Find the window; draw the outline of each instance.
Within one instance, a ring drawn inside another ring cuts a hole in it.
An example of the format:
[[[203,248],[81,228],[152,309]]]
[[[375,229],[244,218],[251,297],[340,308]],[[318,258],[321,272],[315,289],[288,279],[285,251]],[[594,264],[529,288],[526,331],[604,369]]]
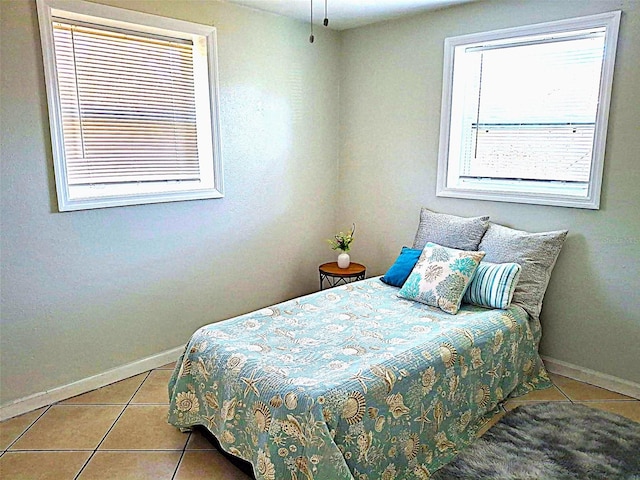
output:
[[[222,197],[222,167],[220,149],[215,40],[215,28],[81,1],[37,0],[46,80],[59,211],[66,211],[126,205]]]
[[[620,12],[609,13],[529,26],[449,38],[445,40],[444,78],[437,188],[438,196],[553,205],[595,209],[599,206],[608,114]]]

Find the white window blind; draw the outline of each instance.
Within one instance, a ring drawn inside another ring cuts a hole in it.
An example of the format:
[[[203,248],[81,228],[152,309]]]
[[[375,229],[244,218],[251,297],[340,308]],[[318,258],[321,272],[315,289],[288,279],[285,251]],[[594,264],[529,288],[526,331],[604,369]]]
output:
[[[604,28],[585,32],[575,32],[571,37],[557,38],[518,39],[518,43],[467,49],[466,55],[473,64],[472,71],[476,78],[470,84],[468,95],[475,100],[466,104],[463,132],[464,155],[461,170],[461,177],[486,177],[502,179],[543,180],[589,183],[604,47]]]
[[[168,39],[55,20],[53,27],[68,185],[119,184],[137,182],[180,181],[198,181],[200,177],[194,84],[193,45],[188,40]]]

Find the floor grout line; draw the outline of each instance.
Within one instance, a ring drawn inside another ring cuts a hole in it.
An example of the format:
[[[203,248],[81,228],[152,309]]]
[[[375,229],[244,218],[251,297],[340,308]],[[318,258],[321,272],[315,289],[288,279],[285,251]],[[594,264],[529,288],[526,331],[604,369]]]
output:
[[[19,435],[5,448],[3,453],[7,451],[22,437],[26,434],[28,430],[32,428],[35,423],[51,408],[53,404],[47,405],[43,412],[24,429],[20,435]]]
[[[149,376],[152,371],[147,371],[146,375],[139,385],[130,397],[126,404],[123,405],[123,409],[113,422],[111,426],[104,435],[87,460],[83,465],[74,478],[74,480],[77,480],[95,455],[102,444],[108,435],[113,429],[126,410],[130,403],[133,398],[142,387],[142,386]]]
[[[187,448],[188,445],[192,435],[193,435],[193,431],[190,431],[179,459],[174,470],[171,480],[174,480],[179,468],[183,458],[184,458]]]
[[[572,403],[573,403],[573,401],[557,384],[553,383],[553,384],[558,391],[568,400]]]
[[[174,480],[180,467],[182,461],[184,457],[188,446],[192,436],[194,435],[194,431],[192,430],[190,431],[179,459],[174,470],[171,480]]]
[[[575,401],[583,403],[597,402],[600,403],[628,403],[639,402],[640,400],[632,399],[587,399],[583,400],[575,400]]]
[[[74,480],[78,479],[78,478],[84,470],[88,464],[94,456],[96,452],[96,450],[94,450],[89,456],[82,466],[79,470],[74,478]]]

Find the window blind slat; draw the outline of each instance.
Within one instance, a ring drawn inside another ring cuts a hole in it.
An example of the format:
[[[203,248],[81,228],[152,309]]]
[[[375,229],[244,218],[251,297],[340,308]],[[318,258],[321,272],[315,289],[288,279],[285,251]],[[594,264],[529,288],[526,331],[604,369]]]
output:
[[[157,50],[130,48],[125,44],[117,44],[97,42],[86,39],[78,35],[74,35],[60,43],[60,49],[64,48],[79,56],[89,59],[102,59],[113,60],[120,59],[130,64],[134,64],[141,68],[147,68],[154,65],[164,66],[179,65],[187,68],[192,62],[192,55],[188,53],[172,51],[168,50],[163,52],[158,52]]]
[[[160,87],[152,83],[149,83],[142,79],[137,84],[131,85],[126,84],[118,87],[113,86],[109,79],[96,79],[93,82],[91,78],[86,78],[82,87],[84,94],[88,96],[94,95],[99,97],[102,88],[102,94],[108,93],[109,97],[119,95],[137,95],[148,99],[165,98],[171,98],[177,101],[187,101],[193,104],[193,91],[175,84],[174,89],[170,90]]]
[[[149,68],[143,68],[134,62],[127,62],[118,58],[98,61],[102,59],[95,57],[88,59],[78,56],[79,67],[87,75],[93,72],[95,76],[101,75],[108,77],[120,73],[124,74],[124,79],[131,78],[135,78],[139,76],[143,79],[169,79],[173,82],[187,84],[193,79],[193,73],[186,71],[180,71],[177,64],[167,65],[150,65]]]
[[[557,126],[521,127],[515,126],[486,126],[476,131],[475,157],[464,174],[467,176],[476,177],[513,178],[535,180],[550,180],[587,182],[589,179],[594,125],[577,127]]]

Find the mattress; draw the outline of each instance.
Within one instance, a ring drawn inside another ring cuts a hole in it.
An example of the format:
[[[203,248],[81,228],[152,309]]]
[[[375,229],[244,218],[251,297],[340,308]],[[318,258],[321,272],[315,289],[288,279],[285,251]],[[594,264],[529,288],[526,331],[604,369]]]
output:
[[[502,310],[464,305],[457,315],[451,315],[425,305],[397,297],[398,288],[386,285],[376,277],[308,295],[198,329],[186,346],[169,383],[169,423],[184,430],[201,425],[215,436],[225,451],[250,462],[258,479],[309,479],[354,480],[425,478],[448,462],[475,437],[484,417],[506,398],[551,385],[537,351],[540,328],[518,305]]]

